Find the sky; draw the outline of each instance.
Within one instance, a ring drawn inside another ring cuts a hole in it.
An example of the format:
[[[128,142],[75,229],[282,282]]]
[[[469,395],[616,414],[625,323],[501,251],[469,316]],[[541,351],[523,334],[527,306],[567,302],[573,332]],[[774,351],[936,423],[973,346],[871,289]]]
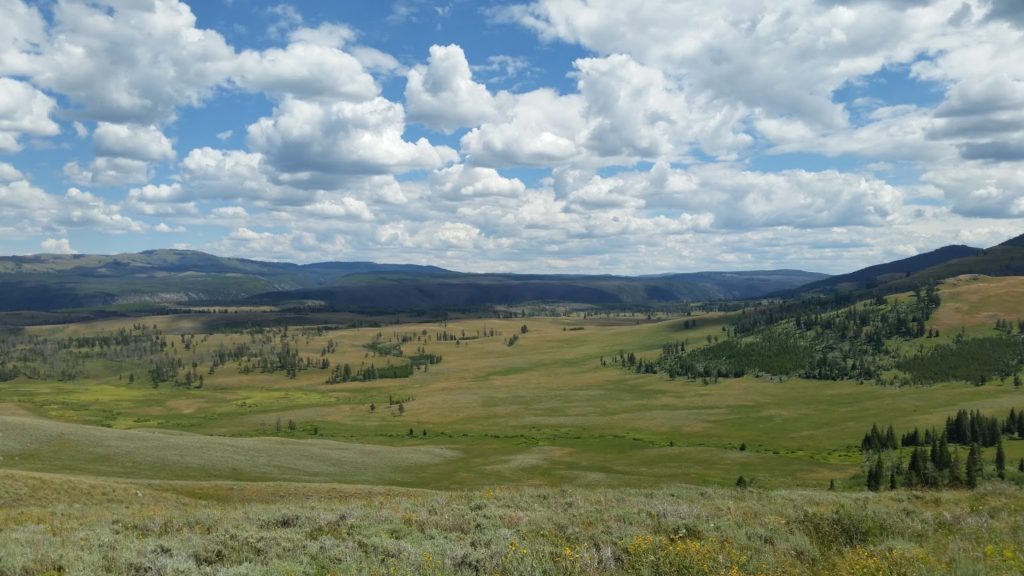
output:
[[[291,2],[240,0],[0,0],[0,254],[133,252],[158,248],[196,249],[224,256],[299,262],[365,260],[436,265],[463,271],[620,274],[794,268],[835,274],[953,244],[987,247],[1024,232],[1024,2],[1017,0],[618,0]]]

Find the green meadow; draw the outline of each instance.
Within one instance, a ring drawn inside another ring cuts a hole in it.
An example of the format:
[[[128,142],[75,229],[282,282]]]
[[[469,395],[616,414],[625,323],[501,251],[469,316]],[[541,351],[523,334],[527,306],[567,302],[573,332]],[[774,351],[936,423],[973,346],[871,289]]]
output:
[[[162,479],[322,481],[442,489],[503,485],[658,486],[677,482],[729,486],[742,474],[764,488],[827,486],[830,480],[853,489],[861,484],[860,437],[873,424],[894,424],[898,430],[939,427],[960,407],[1003,416],[1011,407],[1024,408],[1024,393],[1005,381],[979,387],[955,382],[926,387],[880,387],[869,384],[749,376],[712,383],[632,372],[607,361],[624,349],[654,359],[663,343],[682,340],[690,348],[724,335],[725,316],[575,315],[559,317],[483,318],[353,329],[291,328],[288,337],[305,357],[327,358],[333,366],[403,365],[416,348],[442,356],[443,362],[414,371],[411,377],[326,384],[330,369],[310,368],[296,374],[245,372],[230,362],[209,373],[211,349],[253,339],[244,333],[202,333],[201,318],[174,316],[135,319],[131,323],[158,326],[184,364],[195,362],[205,381],[201,389],[149,385],[143,364],[90,359],[79,378],[63,382],[21,378],[0,384],[0,455],[6,468]],[[1019,299],[977,299],[979,280],[952,283],[934,320],[951,338],[956,313],[974,333],[992,332],[990,315],[1014,318]],[[39,336],[110,334],[129,322],[104,322],[29,329]],[[405,356],[382,356],[367,346],[369,342],[401,343]],[[981,282],[981,289],[1005,291],[1006,278]],[[1024,443],[1008,442],[1009,458],[1024,458]],[[686,319],[698,321],[695,328],[684,328]],[[183,335],[195,343],[185,350]]]
[[[1024,564],[1024,526],[1019,521],[1024,440],[1004,443],[1011,466],[1006,481],[988,480],[980,491],[866,493],[860,440],[872,424],[896,426],[897,435],[912,428],[940,428],[960,408],[1004,417],[1011,408],[1024,409],[1024,392],[1009,382],[904,387],[760,376],[708,381],[635,373],[609,362],[623,350],[653,360],[666,342],[683,341],[689,349],[726,336],[727,314],[573,314],[549,317],[456,319],[355,328],[297,326],[260,332],[204,331],[206,315],[177,315],[28,328],[27,335],[42,338],[88,337],[144,325],[166,338],[167,354],[203,375],[202,388],[150,382],[144,361],[86,356],[76,377],[65,381],[19,377],[0,386],[0,574],[342,574],[817,574],[1015,574]],[[1024,319],[1024,299],[999,296],[1024,287],[1024,279],[953,280],[942,289],[943,304],[930,322],[944,332],[941,338],[898,343],[903,348],[949,341],[960,328],[973,335],[994,334],[994,318]],[[216,350],[262,339],[295,345],[299,357],[330,363],[288,373],[263,373],[239,360],[212,366]],[[411,377],[327,383],[332,368],[404,365],[417,351],[442,356],[442,362],[415,369]],[[85,538],[98,538],[118,553],[80,552]],[[388,347],[399,343],[404,355],[385,355]],[[991,477],[993,448],[983,455]],[[741,474],[753,489],[734,488]]]

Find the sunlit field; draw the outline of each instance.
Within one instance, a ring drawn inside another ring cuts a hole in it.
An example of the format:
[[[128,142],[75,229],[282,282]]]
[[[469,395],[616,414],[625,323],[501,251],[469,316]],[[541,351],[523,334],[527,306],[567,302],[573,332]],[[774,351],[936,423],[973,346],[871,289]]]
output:
[[[1014,574],[1024,565],[1024,529],[1019,520],[1024,442],[1006,441],[1007,480],[994,480],[991,447],[984,452],[988,479],[980,490],[866,492],[861,437],[873,425],[931,429],[962,408],[996,415],[1024,406],[1024,393],[1010,381],[901,387],[761,375],[712,380],[637,373],[614,360],[623,353],[654,360],[668,341],[694,349],[726,337],[731,313],[572,313],[558,316],[460,319],[354,328],[327,325],[224,330],[212,314],[165,316],[28,328],[19,342],[71,342],[57,356],[66,379],[20,377],[0,384],[0,573],[419,574]],[[1021,279],[960,278],[942,288],[943,303],[931,321],[942,337],[892,343],[907,350],[951,341],[961,325],[971,335],[995,334],[994,318],[1024,318],[1020,299],[995,297],[1021,285]],[[162,350],[159,355],[129,354],[141,346],[103,349],[93,337],[133,334]],[[285,345],[300,362],[294,372],[260,365]],[[181,361],[175,378],[155,382],[151,364],[157,356]],[[379,377],[418,359],[425,359],[404,378]],[[225,350],[249,344],[249,357],[223,361]]]

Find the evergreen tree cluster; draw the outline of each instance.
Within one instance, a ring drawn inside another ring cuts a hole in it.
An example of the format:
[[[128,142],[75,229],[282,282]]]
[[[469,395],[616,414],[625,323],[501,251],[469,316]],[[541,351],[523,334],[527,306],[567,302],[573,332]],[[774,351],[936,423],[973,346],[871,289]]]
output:
[[[638,374],[659,374],[660,362],[651,361],[638,356],[632,352],[626,353],[621,350],[617,356],[612,356],[612,362],[626,369]]]
[[[361,366],[354,370],[349,363],[335,367],[326,380],[326,384],[335,384],[353,381],[359,381],[363,382],[381,379],[408,378],[413,374],[414,368],[412,364],[402,364],[377,367],[373,363]]]
[[[923,433],[917,428],[902,434],[898,443],[893,426],[889,424],[884,433],[875,423],[864,436],[861,443],[862,452],[878,452],[913,447],[927,447],[942,441],[966,446],[977,444],[983,447],[995,447],[1004,437],[1024,439],[1024,410],[1011,409],[1005,419],[987,415],[977,410],[970,411],[962,409],[955,414],[946,418],[945,424],[941,431],[926,429]]]
[[[879,452],[885,450],[897,450],[900,446],[897,442],[895,432],[891,424],[883,434],[875,423],[865,435],[861,445],[862,452]]]
[[[995,377],[1006,378],[1018,374],[1024,367],[1024,339],[1016,337],[994,336],[989,337],[965,339],[959,338],[951,344],[938,345],[922,353],[902,360],[896,364],[897,368],[907,373],[916,385],[925,385],[948,381],[962,381],[980,385]]]
[[[876,491],[882,488],[887,468],[891,477],[890,488],[904,487],[909,488],[966,487],[975,488],[984,477],[985,467],[982,456],[982,447],[996,447],[994,464],[996,475],[1005,480],[1007,462],[1003,442],[1004,437],[1024,438],[1024,410],[1011,409],[1005,420],[985,415],[978,411],[959,410],[955,416],[947,417],[945,426],[941,431],[927,430],[923,433],[917,428],[902,435],[897,445],[895,431],[890,424],[883,433],[876,423],[865,435],[861,443],[861,449],[870,461],[867,476],[867,488]],[[885,456],[901,448],[909,449],[909,461],[904,468],[902,456],[897,459]],[[950,448],[954,445],[969,446],[966,464],[962,463],[958,450]],[[1024,459],[1020,469],[1024,473]]]
[[[981,448],[973,444],[970,451],[976,455],[969,456],[966,470],[957,450],[951,448],[944,432],[942,435],[932,434],[929,446],[911,446],[909,450],[909,460],[905,467],[902,455],[898,458],[887,457],[885,451],[872,453],[867,474],[867,486],[869,490],[878,491],[882,489],[886,476],[889,480],[888,487],[891,491],[900,488],[944,488],[975,487],[976,483],[971,485],[969,478],[980,478],[982,473]]]
[[[1007,335],[1013,334],[1015,330],[1019,334],[1024,334],[1024,320],[1018,320],[1016,323],[1000,318],[996,320],[995,329]]]
[[[790,374],[803,369],[812,350],[806,342],[791,331],[783,329],[774,329],[762,332],[758,337],[743,340],[730,339],[686,352],[680,347],[678,353],[665,347],[656,368],[672,377],[705,378],[740,377],[750,372],[762,372],[772,374]],[[674,353],[666,355],[666,351]]]
[[[748,374],[791,375],[820,380],[853,380],[884,385],[927,385],[955,379],[981,385],[993,377],[1014,377],[1014,385],[1024,385],[1019,373],[1024,367],[1024,338],[1001,336],[966,340],[960,333],[953,343],[920,348],[909,356],[903,351],[887,344],[890,340],[939,337],[939,331],[925,324],[942,302],[937,287],[933,284],[916,289],[911,298],[892,300],[879,296],[872,300],[855,302],[840,294],[758,305],[742,311],[733,318],[724,341],[708,334],[708,346],[687,348],[677,341],[663,345],[661,355],[655,362],[620,353],[617,364],[637,373],[664,373],[672,377],[701,378],[715,380],[721,377],[740,377]],[[1010,322],[1000,322],[998,327],[1009,326]]]
[[[423,367],[440,363],[443,359],[441,355],[431,354],[424,351],[420,351],[415,355],[409,357],[410,363],[414,368]]]
[[[1003,435],[1020,438],[1024,438],[1024,412],[1011,409],[1006,419],[1002,420],[996,417],[983,415],[980,411],[973,411],[959,410],[955,416],[947,418],[945,428],[951,442],[967,445],[976,443],[985,447],[993,447],[999,443]]]
[[[732,322],[732,334],[743,336],[760,335],[764,339],[776,339],[783,326],[793,330],[807,351],[802,363],[793,361],[786,371],[780,372],[763,365],[755,366],[758,371],[780,374],[797,374],[805,378],[836,380],[847,379],[882,382],[881,373],[893,367],[894,353],[886,348],[886,341],[893,338],[907,339],[938,336],[937,331],[926,329],[926,322],[941,303],[936,285],[930,285],[916,290],[912,299],[891,302],[881,297],[859,303],[852,302],[850,295],[836,293],[829,298],[821,297],[772,304],[741,312]],[[779,352],[786,353],[784,346]]]
[[[73,381],[83,376],[89,360],[101,360],[114,363],[133,362],[146,362],[152,357],[162,355],[166,350],[174,345],[154,326],[136,323],[131,326],[114,331],[89,335],[79,335],[63,337],[49,337],[17,332],[0,335],[0,381],[12,380],[19,377],[37,380]]]

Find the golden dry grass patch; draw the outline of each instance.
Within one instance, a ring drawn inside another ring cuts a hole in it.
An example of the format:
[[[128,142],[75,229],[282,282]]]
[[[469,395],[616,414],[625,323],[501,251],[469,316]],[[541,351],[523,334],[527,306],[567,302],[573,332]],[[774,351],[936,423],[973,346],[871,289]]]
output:
[[[965,275],[947,280],[940,287],[941,306],[933,315],[930,324],[941,331],[955,330],[960,328],[993,327],[998,319],[1013,321],[1024,320],[1024,277],[1017,276],[1005,277],[992,277],[980,275]]]

